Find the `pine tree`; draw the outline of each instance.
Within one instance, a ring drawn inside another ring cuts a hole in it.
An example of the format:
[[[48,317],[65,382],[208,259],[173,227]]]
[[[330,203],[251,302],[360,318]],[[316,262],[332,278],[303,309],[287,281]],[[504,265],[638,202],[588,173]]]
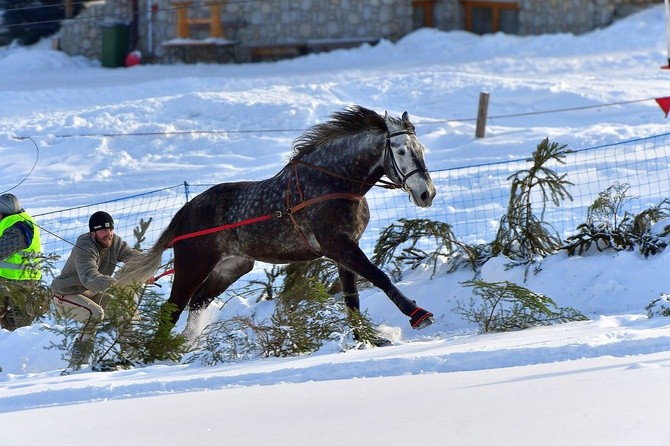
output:
[[[574,185],[566,179],[567,174],[560,175],[546,165],[553,161],[563,165],[566,154],[571,151],[564,145],[550,142],[546,137],[537,147],[529,161],[533,163],[530,168],[520,170],[508,178],[512,183],[507,213],[502,217],[495,241],[491,243],[493,256],[502,254],[512,259],[526,261],[531,260],[536,256],[544,257],[553,253],[562,245],[560,237],[544,219],[544,212],[549,201],[558,207],[564,199],[573,199],[566,187]],[[539,213],[534,212],[533,197],[540,197],[542,202],[538,204]]]

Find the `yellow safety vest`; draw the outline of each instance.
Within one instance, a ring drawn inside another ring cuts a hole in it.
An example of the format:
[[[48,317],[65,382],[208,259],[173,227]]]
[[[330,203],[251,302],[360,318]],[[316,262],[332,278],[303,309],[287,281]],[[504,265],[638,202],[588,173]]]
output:
[[[0,277],[15,280],[37,280],[41,279],[41,272],[39,266],[34,264],[30,258],[30,254],[42,252],[39,228],[30,215],[24,211],[18,214],[9,215],[0,220],[0,238],[4,234],[5,230],[20,221],[24,221],[28,222],[32,225],[33,233],[32,241],[26,249],[16,252],[3,261],[0,261]]]

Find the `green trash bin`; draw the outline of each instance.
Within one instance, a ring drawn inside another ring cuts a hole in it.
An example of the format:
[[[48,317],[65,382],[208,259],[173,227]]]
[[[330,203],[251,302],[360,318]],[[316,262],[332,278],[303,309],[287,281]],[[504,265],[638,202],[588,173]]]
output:
[[[112,68],[125,66],[125,58],[129,51],[129,47],[130,25],[126,23],[118,23],[105,23],[101,25],[102,31],[102,51],[101,58],[102,66]]]

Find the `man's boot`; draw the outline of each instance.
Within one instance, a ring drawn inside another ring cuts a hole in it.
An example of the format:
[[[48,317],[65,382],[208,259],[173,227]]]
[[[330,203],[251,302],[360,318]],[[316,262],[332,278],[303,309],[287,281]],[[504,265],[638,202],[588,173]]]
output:
[[[121,349],[121,356],[124,362],[131,363],[140,359],[141,355],[140,356],[139,342],[134,338],[125,338],[120,341]]]
[[[71,357],[70,362],[69,360],[68,368],[75,370],[79,370],[81,366],[90,363],[90,357],[93,351],[94,344],[92,339],[83,340],[77,339],[74,343],[72,350]]]

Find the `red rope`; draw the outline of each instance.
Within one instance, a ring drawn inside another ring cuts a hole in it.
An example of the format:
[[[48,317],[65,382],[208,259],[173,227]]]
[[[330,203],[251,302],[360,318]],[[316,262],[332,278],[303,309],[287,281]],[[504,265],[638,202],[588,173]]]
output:
[[[152,279],[155,281],[163,277],[174,273],[174,268],[171,268],[156,276]]]
[[[267,220],[274,216],[271,214],[253,218],[246,220],[244,220],[233,223],[215,227],[181,235],[176,237],[172,240],[168,246],[169,247],[173,246],[177,242],[186,239],[194,237],[230,229]]]

